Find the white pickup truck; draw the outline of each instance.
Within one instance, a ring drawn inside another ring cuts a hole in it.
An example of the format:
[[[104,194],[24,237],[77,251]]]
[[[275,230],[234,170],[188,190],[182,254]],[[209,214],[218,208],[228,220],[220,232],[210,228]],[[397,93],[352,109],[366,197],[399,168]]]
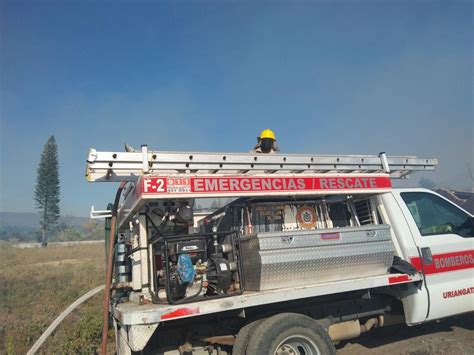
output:
[[[142,147],[142,153],[89,152],[87,176],[90,181],[128,181],[116,202],[117,232],[111,313],[116,332],[117,352],[122,355],[137,352],[160,354],[335,354],[334,342],[355,337],[374,328],[402,322],[411,325],[472,311],[474,307],[474,222],[471,214],[431,190],[421,189],[396,189],[391,187],[391,178],[405,175],[409,172],[433,168],[437,161],[410,157],[362,156],[256,156],[249,154],[202,153],[198,154],[151,152]],[[196,197],[232,197],[240,197],[200,221],[198,229],[193,223],[193,204]],[[242,170],[243,158],[253,163],[251,169]],[[235,163],[228,172],[222,162]]]

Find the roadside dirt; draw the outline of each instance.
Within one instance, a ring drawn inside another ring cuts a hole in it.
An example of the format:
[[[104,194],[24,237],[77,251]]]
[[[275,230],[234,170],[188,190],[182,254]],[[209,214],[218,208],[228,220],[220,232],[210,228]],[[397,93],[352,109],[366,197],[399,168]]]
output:
[[[460,316],[411,327],[400,325],[377,329],[359,338],[342,343],[337,346],[337,353],[342,355],[351,354],[387,354],[410,355],[453,354],[459,355],[464,354],[474,354],[474,312]]]

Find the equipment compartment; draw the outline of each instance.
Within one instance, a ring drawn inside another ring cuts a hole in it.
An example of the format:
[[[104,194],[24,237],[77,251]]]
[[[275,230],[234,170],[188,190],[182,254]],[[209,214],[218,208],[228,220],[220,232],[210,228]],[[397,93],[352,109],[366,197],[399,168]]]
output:
[[[211,232],[212,228],[220,231],[231,230],[239,231],[241,243],[241,261],[245,277],[245,290],[258,291],[287,287],[300,286],[325,282],[385,274],[392,265],[394,252],[389,224],[382,224],[374,199],[369,196],[360,196],[356,199],[350,195],[320,197],[316,199],[306,198],[295,199],[283,198],[264,199],[260,198],[243,198],[236,200],[201,221],[201,231]]]
[[[242,255],[245,278],[245,286],[247,290],[257,291],[296,286],[302,286],[316,283],[378,275],[386,273],[392,264],[394,254],[394,250],[390,234],[390,226],[386,225],[355,227],[306,231],[291,231],[267,233],[259,233],[241,238]]]

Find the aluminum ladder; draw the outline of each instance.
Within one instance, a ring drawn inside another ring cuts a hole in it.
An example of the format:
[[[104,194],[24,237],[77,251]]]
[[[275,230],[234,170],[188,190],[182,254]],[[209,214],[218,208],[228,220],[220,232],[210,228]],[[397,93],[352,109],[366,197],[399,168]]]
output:
[[[147,145],[142,145],[141,151],[127,152],[102,152],[90,148],[87,159],[86,177],[89,182],[111,182],[134,181],[139,177],[148,174],[165,176],[187,174],[200,175],[204,174],[237,175],[282,174],[323,174],[327,173],[338,174],[388,174],[393,178],[405,178],[413,171],[425,171],[434,170],[438,162],[433,158],[420,158],[413,156],[387,156],[384,152],[377,155],[326,155],[304,154],[265,154],[243,153],[201,152],[183,152],[149,151]]]

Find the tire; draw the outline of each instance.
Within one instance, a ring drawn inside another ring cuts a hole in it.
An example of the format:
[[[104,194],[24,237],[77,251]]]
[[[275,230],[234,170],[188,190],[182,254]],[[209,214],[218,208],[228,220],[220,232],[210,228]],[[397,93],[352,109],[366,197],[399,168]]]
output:
[[[335,347],[328,334],[321,325],[311,318],[300,314],[290,313],[282,313],[267,319],[258,326],[251,337],[247,349],[246,355],[281,355],[285,354],[294,355],[336,355]]]
[[[257,328],[265,319],[260,319],[253,322],[247,324],[239,330],[234,344],[232,350],[232,355],[246,355],[247,347],[251,337],[254,333]]]

